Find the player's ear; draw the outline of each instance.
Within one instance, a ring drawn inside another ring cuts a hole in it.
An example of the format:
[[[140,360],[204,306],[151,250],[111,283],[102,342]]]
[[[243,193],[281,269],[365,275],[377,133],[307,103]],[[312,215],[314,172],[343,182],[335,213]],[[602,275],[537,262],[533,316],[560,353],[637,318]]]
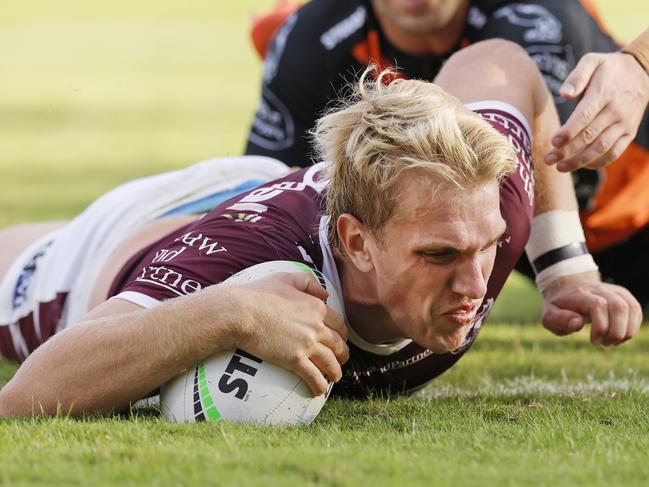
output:
[[[351,214],[344,213],[338,217],[336,228],[343,252],[360,272],[369,272],[373,270],[373,266],[368,244],[371,237],[364,224]]]

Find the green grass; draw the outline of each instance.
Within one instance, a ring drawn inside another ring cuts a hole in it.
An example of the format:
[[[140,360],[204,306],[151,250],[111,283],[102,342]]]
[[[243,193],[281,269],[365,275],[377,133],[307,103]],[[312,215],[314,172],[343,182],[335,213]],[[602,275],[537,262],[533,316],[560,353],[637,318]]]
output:
[[[106,485],[111,484],[199,485],[210,484],[301,485],[305,484],[446,485],[645,485],[649,470],[645,457],[649,444],[647,412],[649,408],[649,337],[644,329],[638,338],[616,349],[600,350],[589,346],[585,333],[559,340],[535,325],[542,304],[523,277],[513,276],[473,349],[452,370],[435,381],[415,399],[330,402],[311,427],[274,429],[236,425],[170,425],[150,410],[113,418],[0,420],[0,484]],[[179,167],[211,156],[240,154],[257,97],[260,69],[247,37],[248,13],[268,7],[273,0],[142,2],[57,2],[4,0],[0,20],[0,227],[28,220],[70,218],[105,190],[132,178]],[[600,2],[615,33],[626,41],[647,26],[645,0],[628,0],[622,12],[617,1]],[[0,361],[0,386],[10,379],[17,366]]]
[[[154,418],[134,418],[127,423],[111,420],[81,422],[62,420],[6,426],[2,437],[12,447],[0,447],[1,454],[12,463],[0,475],[7,484],[20,482],[76,484],[103,485],[116,483],[170,485],[316,485],[356,485],[366,483],[378,485],[642,485],[649,471],[645,461],[647,442],[646,398],[630,394],[603,405],[567,398],[551,398],[540,404],[519,400],[449,399],[438,401],[433,409],[427,401],[372,402],[357,404],[334,402],[317,425],[302,429],[276,429],[210,425],[206,424],[189,428],[162,423]],[[47,455],[50,461],[37,463],[45,468],[27,470],[40,455]]]
[[[216,424],[174,425],[165,423],[151,410],[138,411],[127,417],[78,420],[0,420],[0,481],[12,485],[19,483],[110,484],[202,485],[207,484],[301,485],[305,484],[354,485],[365,483],[380,485],[645,485],[649,469],[645,458],[649,442],[649,363],[645,360],[649,344],[647,333],[620,348],[602,351],[588,345],[585,334],[561,340],[534,326],[486,325],[474,349],[454,368],[413,399],[329,402],[315,423],[308,427],[274,428]]]

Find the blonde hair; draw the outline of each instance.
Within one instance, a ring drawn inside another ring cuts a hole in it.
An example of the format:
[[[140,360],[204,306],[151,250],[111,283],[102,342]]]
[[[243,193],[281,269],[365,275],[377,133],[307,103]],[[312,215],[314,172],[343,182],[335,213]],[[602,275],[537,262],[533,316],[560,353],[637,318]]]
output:
[[[398,196],[398,184],[402,173],[416,169],[435,176],[460,189],[500,180],[516,167],[516,157],[512,147],[505,138],[479,116],[466,108],[460,101],[432,83],[416,80],[397,79],[386,85],[386,79],[395,75],[386,69],[373,80],[369,75],[374,68],[370,66],[363,74],[348,100],[341,101],[337,107],[318,120],[312,134],[315,150],[321,160],[330,162],[327,166],[328,189],[326,195],[326,209],[331,218],[328,241],[340,250],[340,244],[336,230],[337,218],[345,212],[359,219],[375,237],[380,239],[383,226],[394,213]]]

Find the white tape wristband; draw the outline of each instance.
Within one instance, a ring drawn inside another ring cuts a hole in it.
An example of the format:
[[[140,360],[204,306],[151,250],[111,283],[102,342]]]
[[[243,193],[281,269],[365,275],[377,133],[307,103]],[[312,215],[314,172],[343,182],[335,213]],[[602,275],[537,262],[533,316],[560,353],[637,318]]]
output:
[[[585,239],[577,211],[562,211],[558,210],[544,213],[534,218],[529,240],[526,249],[527,255],[536,273],[536,283],[541,293],[554,281],[564,276],[598,270],[597,266],[586,248],[584,243]]]
[[[584,242],[585,238],[579,217],[577,211],[569,211],[557,210],[543,213],[533,218],[531,230],[529,239],[525,249],[531,263],[540,256],[554,249],[563,247],[575,242]]]
[[[544,292],[551,283],[562,277],[592,271],[597,271],[598,267],[595,263],[591,254],[585,254],[565,260],[559,262],[548,267],[536,275],[535,281],[539,291]]]

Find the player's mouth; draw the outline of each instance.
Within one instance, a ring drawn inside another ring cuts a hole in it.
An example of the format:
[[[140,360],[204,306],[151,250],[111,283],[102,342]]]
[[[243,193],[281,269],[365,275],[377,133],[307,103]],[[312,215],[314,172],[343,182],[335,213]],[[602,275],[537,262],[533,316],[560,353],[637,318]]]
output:
[[[445,318],[458,326],[465,326],[471,324],[474,320],[479,306],[477,303],[472,305],[467,305],[458,307],[451,310],[443,314]]]
[[[394,0],[394,4],[403,11],[410,13],[415,13],[424,10],[427,6],[429,0]]]

